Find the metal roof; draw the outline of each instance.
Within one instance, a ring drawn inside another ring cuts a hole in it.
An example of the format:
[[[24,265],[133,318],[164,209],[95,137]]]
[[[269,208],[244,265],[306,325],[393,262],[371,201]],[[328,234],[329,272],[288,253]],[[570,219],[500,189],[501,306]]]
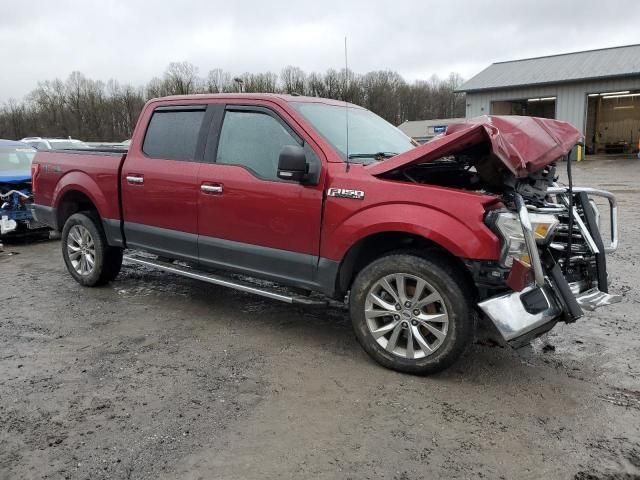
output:
[[[511,61],[494,63],[462,85],[457,91],[467,92],[556,83],[636,75],[640,75],[640,44],[555,55]]]
[[[446,125],[453,123],[465,122],[465,118],[448,118],[444,119],[432,119],[428,120],[406,121],[399,125],[398,128],[407,135],[413,138],[420,138],[429,135],[428,127]]]

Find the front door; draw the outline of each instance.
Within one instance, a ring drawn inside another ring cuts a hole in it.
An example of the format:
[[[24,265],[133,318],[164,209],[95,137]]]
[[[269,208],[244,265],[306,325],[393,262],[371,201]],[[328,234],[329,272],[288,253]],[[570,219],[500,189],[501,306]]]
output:
[[[208,128],[206,110],[206,105],[161,106],[152,112],[150,119],[140,119],[149,122],[142,144],[132,144],[124,163],[121,175],[124,233],[128,247],[143,249],[166,257],[197,261],[197,205],[199,193],[198,174]]]
[[[280,180],[277,176],[278,157],[285,145],[304,145],[309,160],[320,163],[320,152],[310,147],[303,135],[297,132],[273,110],[263,107],[247,107],[227,105],[226,109],[220,106],[218,121],[213,122],[214,134],[210,136],[207,151],[210,162],[203,162],[198,181],[200,187],[198,204],[199,252],[201,263],[208,266],[230,268],[246,273],[296,285],[312,283],[318,260],[323,190],[322,183],[306,186],[296,182]]]

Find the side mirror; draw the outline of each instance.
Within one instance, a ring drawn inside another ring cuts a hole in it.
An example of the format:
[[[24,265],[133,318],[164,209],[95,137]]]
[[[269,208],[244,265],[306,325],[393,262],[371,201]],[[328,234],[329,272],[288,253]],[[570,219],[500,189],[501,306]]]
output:
[[[309,166],[306,157],[305,151],[303,147],[296,145],[285,145],[282,150],[279,157],[277,176],[281,179],[303,182],[307,179],[307,175],[309,171]]]

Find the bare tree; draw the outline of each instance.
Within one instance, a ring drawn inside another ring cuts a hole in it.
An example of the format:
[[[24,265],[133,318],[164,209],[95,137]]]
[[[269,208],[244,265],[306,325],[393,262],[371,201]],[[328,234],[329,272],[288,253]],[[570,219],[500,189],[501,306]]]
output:
[[[286,66],[281,73],[280,78],[284,92],[289,94],[296,93],[301,95],[305,94],[306,75],[303,70],[298,67],[290,66]]]
[[[341,92],[344,86],[337,71],[333,69],[328,69],[324,75],[323,80],[325,92],[326,97],[335,99],[339,98]]]
[[[305,94],[312,96],[321,97],[327,97],[326,86],[322,75],[316,72],[312,72],[307,78],[306,86],[305,90]]]
[[[243,91],[249,93],[274,93],[278,91],[277,86],[278,78],[276,74],[269,72],[261,73],[256,74],[250,73],[246,73],[241,76]]]
[[[164,80],[168,94],[181,95],[196,93],[199,85],[198,68],[192,64],[186,61],[184,62],[171,62],[164,73]]]
[[[400,97],[402,89],[406,86],[405,82],[397,72],[389,71],[377,71],[365,74],[361,79],[363,94],[363,106],[377,113],[393,123],[401,123],[402,116],[400,105]]]
[[[27,112],[24,104],[19,103],[14,99],[10,99],[6,106],[7,124],[14,138],[19,138],[26,134],[27,128]]]
[[[166,86],[162,80],[158,77],[153,77],[147,84],[145,89],[147,98],[157,98],[168,95],[166,88]]]
[[[206,84],[208,94],[209,93],[217,93],[230,92],[233,88],[231,74],[226,72],[219,68],[209,70],[207,77]]]
[[[65,94],[66,102],[74,124],[72,128],[76,131],[78,136],[84,137],[84,107],[82,102],[86,79],[83,74],[78,71],[73,71],[65,83]]]
[[[143,87],[121,84],[114,80],[104,82],[86,78],[81,72],[72,72],[65,81],[58,79],[43,81],[22,101],[11,100],[0,107],[0,137],[21,138],[28,135],[51,136],[71,136],[85,140],[120,141],[130,137],[146,100],[173,94],[236,92],[241,88],[244,92],[271,92],[294,93],[344,100],[364,106],[395,124],[410,120],[463,116],[465,111],[465,96],[455,91],[463,82],[459,74],[451,73],[445,80],[433,75],[430,79],[408,83],[396,72],[388,70],[375,71],[360,75],[351,71],[330,69],[323,73],[313,72],[309,74],[294,66],[286,66],[278,76],[272,72],[245,73],[235,78],[229,73],[217,68],[208,72],[206,78],[198,77],[198,68],[188,62],[170,63],[161,77],[154,77]]]

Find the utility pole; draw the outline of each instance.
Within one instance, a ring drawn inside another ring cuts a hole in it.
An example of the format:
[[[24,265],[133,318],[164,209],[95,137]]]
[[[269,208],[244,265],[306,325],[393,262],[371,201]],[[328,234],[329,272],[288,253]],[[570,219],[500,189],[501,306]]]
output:
[[[236,77],[232,80],[237,84],[239,93],[243,93],[244,87],[244,83],[243,79],[239,77]]]

